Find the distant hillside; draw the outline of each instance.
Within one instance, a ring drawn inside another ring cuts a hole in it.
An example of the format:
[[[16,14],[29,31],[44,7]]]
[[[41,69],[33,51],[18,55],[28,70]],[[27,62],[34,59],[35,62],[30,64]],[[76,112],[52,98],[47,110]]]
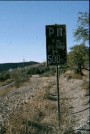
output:
[[[12,63],[6,63],[0,64],[0,73],[2,71],[6,71],[10,69],[10,68],[13,69],[20,67],[31,66],[29,65],[40,64],[38,62],[30,61],[31,62],[26,62]]]

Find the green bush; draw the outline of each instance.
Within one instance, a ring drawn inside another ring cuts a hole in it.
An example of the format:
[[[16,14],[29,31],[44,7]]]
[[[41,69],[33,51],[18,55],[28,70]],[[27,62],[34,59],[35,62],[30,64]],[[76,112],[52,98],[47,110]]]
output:
[[[8,72],[4,72],[0,74],[0,81],[4,81],[8,79],[10,79],[10,74]]]

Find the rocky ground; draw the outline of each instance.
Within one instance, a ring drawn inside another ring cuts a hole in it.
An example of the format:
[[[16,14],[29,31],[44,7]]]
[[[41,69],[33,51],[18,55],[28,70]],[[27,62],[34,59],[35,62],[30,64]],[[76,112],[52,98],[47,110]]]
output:
[[[60,97],[60,104],[61,114],[61,118],[63,118],[63,113],[66,112],[67,116],[68,123],[66,124],[64,124],[65,132],[62,134],[72,134],[72,130],[76,130],[74,131],[78,134],[88,134],[90,133],[89,110],[89,91],[87,91],[84,87],[83,82],[84,84],[84,80],[78,79],[69,79],[66,77],[62,75],[59,79]],[[51,76],[53,77],[32,77],[28,83],[22,87],[16,89],[7,94],[8,95],[2,96],[0,98],[0,133],[2,134],[2,128],[4,125],[4,124],[8,119],[10,114],[17,110],[18,110],[26,104],[34,97],[37,95],[38,91],[43,89],[44,81],[48,80],[47,81],[48,85],[51,84],[52,84],[52,90],[53,94],[56,94],[55,89],[54,91],[56,84],[56,76]],[[68,108],[68,111],[65,111],[63,107],[63,103],[61,102],[64,102],[66,107]]]
[[[78,131],[82,132],[80,133],[83,134],[88,134],[90,133],[89,130],[90,132],[89,125],[89,97],[86,91],[85,92],[85,88],[84,90],[82,86],[83,84],[83,80],[79,80],[71,79],[72,80],[68,80],[68,82],[66,82],[63,80],[60,81],[62,89],[61,87],[61,99],[64,99],[67,106],[68,104],[69,106],[69,110],[68,114],[69,118],[70,119],[72,120],[70,126],[71,127],[75,130]]]

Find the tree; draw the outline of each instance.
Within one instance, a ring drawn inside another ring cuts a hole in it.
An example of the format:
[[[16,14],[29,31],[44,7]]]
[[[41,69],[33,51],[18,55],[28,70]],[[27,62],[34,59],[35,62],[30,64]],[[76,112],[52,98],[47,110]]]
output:
[[[86,43],[84,42],[89,41],[89,13],[85,12],[79,12],[78,22],[76,23],[78,23],[77,28],[74,32],[74,36],[77,41],[80,41],[81,39],[82,43]]]
[[[70,52],[68,55],[68,64],[71,69],[76,68],[78,72],[82,73],[81,68],[84,67],[85,67],[86,61],[89,60],[89,48],[86,46],[82,44],[80,45],[76,45],[70,49],[72,50]]]

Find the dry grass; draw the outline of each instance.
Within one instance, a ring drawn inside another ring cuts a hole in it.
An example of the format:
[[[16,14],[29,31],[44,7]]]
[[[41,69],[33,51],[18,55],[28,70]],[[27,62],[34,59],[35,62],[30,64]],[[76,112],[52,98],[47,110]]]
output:
[[[49,130],[47,128],[49,128],[50,125],[52,129],[53,125],[54,127],[57,123],[56,113],[57,109],[57,108],[55,104],[52,101],[50,104],[50,101],[46,99],[44,99],[44,95],[43,92],[40,91],[38,95],[37,93],[37,97],[33,98],[31,102],[25,105],[20,109],[16,112],[11,115],[10,116],[8,123],[8,125],[6,122],[6,127],[7,131],[6,134],[15,134],[16,131],[17,133],[17,134],[21,133],[22,130],[25,134],[26,133],[25,131],[26,127],[30,127],[30,128],[29,130],[28,128],[28,133],[31,133],[38,134],[43,131],[45,131],[42,133],[46,133],[44,132],[48,131],[48,134],[50,130],[51,132],[51,129]],[[33,122],[33,124],[37,123],[37,127],[33,126],[35,125],[31,125],[30,124],[30,122]],[[42,129],[40,130],[38,130],[40,125],[42,126]],[[29,122],[29,124],[30,126],[28,126],[26,125],[28,124],[23,122]],[[46,129],[46,131],[45,129],[45,126],[47,126]]]
[[[85,81],[84,81],[82,85],[82,88],[86,90],[89,90],[89,82]]]
[[[9,117],[8,122],[6,122],[5,126],[6,134],[63,134],[63,132],[69,124],[68,119],[69,121],[68,113],[68,109],[64,101],[65,100],[61,100],[62,109],[63,115],[61,117],[61,126],[60,131],[59,133],[58,126],[58,119],[57,106],[57,102],[49,98],[50,94],[52,91],[52,83],[48,82],[48,79],[51,79],[49,78],[44,80],[46,81],[43,83],[43,87],[37,91],[36,96],[32,97],[28,103],[24,104],[23,105],[20,109],[13,112]],[[56,86],[54,85],[53,85],[54,87]],[[55,93],[55,88],[54,91]]]
[[[0,92],[0,97],[2,97],[8,94],[13,91],[18,89],[19,88],[27,85],[30,84],[30,80],[26,81],[22,83],[20,83],[16,82],[13,86],[12,84],[11,86],[4,89],[1,89]],[[5,83],[6,83],[6,82],[5,81]]]
[[[65,72],[64,77],[68,78],[67,79],[67,80],[72,79],[83,79],[84,74],[83,76],[83,74],[72,71],[68,70],[70,71],[67,71]]]
[[[12,82],[11,78],[10,80],[9,78],[8,80],[6,80],[2,82],[0,80],[0,87],[4,86]]]
[[[0,91],[0,97],[2,97],[8,94],[12,91],[16,89],[13,87],[9,87],[9,88],[1,90]]]
[[[47,131],[48,134],[52,131],[52,127],[56,125],[57,124],[57,120],[56,115],[57,107],[55,103],[49,101],[46,96],[49,94],[50,85],[48,86],[45,82],[43,85],[44,89],[43,90],[41,89],[37,92],[37,96],[33,97],[30,101],[30,102],[24,105],[17,111],[16,111],[10,115],[10,117],[8,121],[5,126],[6,130],[6,134],[16,134],[14,133],[18,134],[21,133],[21,132],[25,134],[28,133],[34,134],[38,134],[42,132],[43,134]],[[30,122],[33,122],[31,126],[30,123]],[[51,126],[50,130],[49,127],[49,126]],[[41,130],[39,128],[40,126]],[[47,126],[46,128],[44,127]],[[36,124],[38,125],[35,125]]]

